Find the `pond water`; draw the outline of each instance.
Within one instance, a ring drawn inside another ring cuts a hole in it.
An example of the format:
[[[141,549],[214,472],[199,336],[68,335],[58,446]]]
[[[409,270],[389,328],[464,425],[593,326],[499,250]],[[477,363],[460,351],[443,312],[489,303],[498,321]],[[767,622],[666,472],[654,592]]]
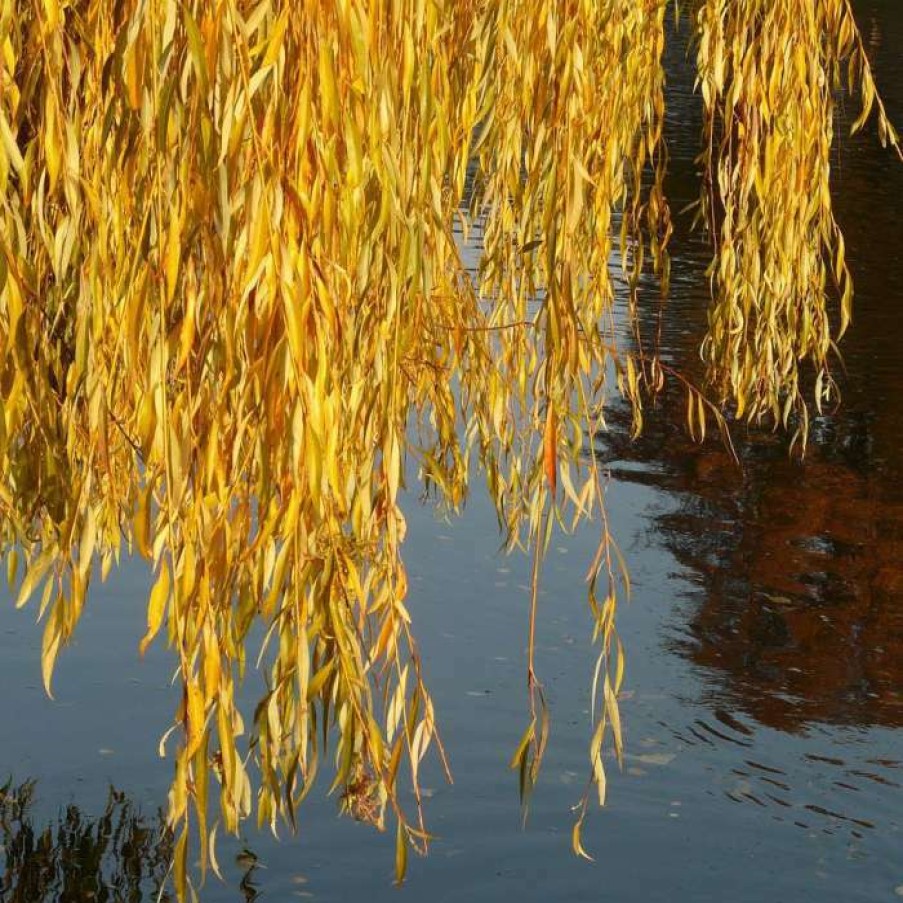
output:
[[[413,617],[456,783],[448,787],[434,764],[426,779],[429,823],[437,838],[427,859],[412,858],[405,887],[392,887],[393,839],[338,816],[322,781],[301,810],[299,835],[276,840],[250,825],[241,841],[222,840],[223,884],[211,877],[201,893],[204,901],[317,899],[421,901],[558,900],[892,900],[903,896],[903,284],[903,167],[869,135],[842,142],[834,160],[835,196],[857,285],[855,324],[844,341],[843,406],[815,423],[806,463],[791,460],[782,437],[736,432],[739,468],[714,439],[698,447],[684,437],[682,397],[666,392],[638,442],[630,442],[617,414],[597,446],[610,476],[609,511],[633,578],[635,595],[618,620],[629,661],[622,704],[627,750],[624,770],[610,764],[608,805],[589,817],[583,839],[595,862],[576,860],[570,850],[571,807],[580,799],[587,770],[589,691],[593,659],[583,577],[594,551],[597,527],[554,538],[543,574],[537,664],[552,706],[552,737],[526,829],[521,828],[516,776],[506,764],[526,724],[525,655],[530,561],[499,554],[495,513],[477,490],[460,519],[445,523],[410,493],[408,552]],[[125,566],[105,585],[97,585],[75,640],[56,666],[56,700],[45,698],[40,679],[40,633],[31,611],[0,604],[0,788],[8,775],[20,794],[0,793],[0,901],[156,900],[167,851],[158,847],[159,809],[165,805],[172,764],[156,751],[178,701],[170,682],[173,660],[159,645],[138,659],[148,584],[144,566]],[[679,218],[665,355],[691,369],[705,321],[705,248]],[[861,0],[856,6],[892,120],[903,124],[903,8],[898,0]],[[671,60],[671,197],[675,211],[692,198],[698,121],[686,65],[678,51]]]

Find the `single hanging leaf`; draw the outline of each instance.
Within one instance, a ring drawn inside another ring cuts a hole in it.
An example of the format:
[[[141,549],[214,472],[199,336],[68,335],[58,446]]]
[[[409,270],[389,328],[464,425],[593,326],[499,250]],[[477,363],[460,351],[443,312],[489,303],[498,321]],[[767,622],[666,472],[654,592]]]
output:
[[[174,215],[170,221],[165,248],[165,286],[167,302],[171,302],[175,294],[178,278],[181,253],[181,222],[179,216]]]
[[[187,754],[190,758],[199,748],[203,740],[205,720],[205,706],[203,692],[195,679],[189,679],[186,688],[187,743]]]
[[[46,575],[56,558],[56,549],[49,548],[42,551],[38,557],[29,565],[24,579],[19,591],[15,605],[17,609],[24,607],[35,590]]]
[[[513,770],[519,769],[524,757],[527,753],[530,744],[533,740],[535,735],[536,722],[533,718],[522,736],[517,748],[510,761],[509,768]]]
[[[553,499],[557,490],[557,429],[555,413],[552,404],[548,403],[546,420],[543,438],[543,457],[544,471],[549,489]]]
[[[0,140],[6,153],[8,159],[16,173],[21,174],[25,166],[25,162],[15,138],[12,133],[2,105],[0,103]]]
[[[42,641],[41,666],[43,683],[48,697],[53,698],[51,684],[54,667],[61,643],[61,628],[57,614],[59,607],[64,604],[61,596],[57,598],[57,607],[48,621],[44,631]]]
[[[171,582],[169,568],[165,560],[161,565],[160,572],[149,597],[147,616],[147,631],[139,646],[139,652],[143,656],[162,625],[166,605],[169,598]]]
[[[396,840],[395,867],[395,879],[397,884],[403,883],[406,875],[408,851],[406,846],[408,846],[405,828],[403,823],[400,820],[397,825]]]
[[[44,150],[51,192],[56,186],[61,169],[62,155],[59,141],[57,109],[55,93],[51,91],[47,96],[45,111],[45,120],[44,124],[45,136]]]
[[[17,577],[19,556],[17,547],[13,547],[7,554],[7,580],[10,593],[14,590]]]
[[[207,95],[209,80],[203,39],[197,24],[190,11],[187,4],[183,4],[183,19],[188,39],[192,63],[195,67],[200,84],[202,94]]]
[[[575,823],[572,830],[572,849],[574,854],[589,861],[594,861],[593,857],[587,853],[582,843],[582,835],[583,817],[581,816]]]
[[[176,894],[179,903],[184,903],[188,884],[187,879],[187,859],[188,837],[187,823],[182,829],[176,842],[173,857],[173,881]]]

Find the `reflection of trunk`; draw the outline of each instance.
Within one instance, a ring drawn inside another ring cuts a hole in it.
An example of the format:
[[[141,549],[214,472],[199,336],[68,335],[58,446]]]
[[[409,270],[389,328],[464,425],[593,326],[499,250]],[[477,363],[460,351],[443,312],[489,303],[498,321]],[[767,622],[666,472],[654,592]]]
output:
[[[763,723],[792,731],[811,721],[903,725],[903,612],[898,604],[903,582],[898,563],[903,553],[903,493],[890,491],[897,478],[873,462],[869,450],[869,422],[851,417],[832,431],[826,429],[804,465],[789,459],[782,444],[769,438],[740,445],[743,473],[733,466],[726,452],[714,446],[702,450],[679,438],[679,412],[672,421],[647,424],[647,436],[632,445],[612,439],[609,451],[614,459],[664,463],[665,471],[611,471],[622,478],[639,479],[674,494],[678,507],[656,518],[656,530],[665,546],[688,572],[689,597],[699,602],[689,624],[690,640],[680,642],[679,651],[713,671],[729,699]]]

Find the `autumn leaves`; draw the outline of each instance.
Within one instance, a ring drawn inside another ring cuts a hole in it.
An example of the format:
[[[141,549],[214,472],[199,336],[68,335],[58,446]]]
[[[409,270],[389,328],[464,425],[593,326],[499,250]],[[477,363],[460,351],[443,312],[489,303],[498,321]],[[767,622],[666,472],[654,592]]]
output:
[[[410,848],[424,850],[429,839],[418,792],[421,763],[431,748],[443,758],[437,721],[415,644],[403,560],[403,488],[417,477],[437,487],[452,509],[464,500],[478,461],[511,546],[531,546],[538,562],[553,525],[598,514],[601,540],[587,577],[598,650],[588,783],[604,798],[603,742],[622,748],[617,700],[625,663],[613,628],[627,579],[604,516],[604,486],[587,436],[602,427],[613,376],[641,423],[643,396],[664,378],[653,348],[625,339],[619,321],[639,322],[642,277],[652,269],[666,290],[670,216],[663,190],[665,0],[301,0],[126,0],[118,3],[3,0],[0,10],[0,513],[18,602],[39,594],[45,619],[44,681],[79,618],[96,561],[105,575],[126,552],[143,555],[154,572],[141,653],[163,632],[177,655],[180,695],[170,819],[181,827],[174,875],[184,897],[194,854],[214,867],[217,825],[233,832],[253,811],[262,825],[290,821],[327,758],[347,810],[395,824],[399,878]],[[877,103],[861,44],[844,0],[787,4],[706,0],[695,6],[700,83],[706,114],[704,221],[714,237],[712,329],[705,350],[720,398],[740,416],[806,421],[797,366],[807,358],[818,368],[817,402],[830,395],[828,291],[835,280],[849,319],[850,282],[827,191],[834,80],[846,60],[866,106]],[[515,758],[523,784],[536,778],[550,728],[529,657],[533,718]],[[254,712],[239,713],[235,697],[251,653],[267,687]],[[689,387],[689,430],[700,437],[720,409]],[[479,271],[469,273],[461,257],[461,234],[479,243]],[[263,649],[247,649],[255,625],[262,626]],[[581,854],[584,798],[573,840]],[[881,135],[896,141],[879,105]]]

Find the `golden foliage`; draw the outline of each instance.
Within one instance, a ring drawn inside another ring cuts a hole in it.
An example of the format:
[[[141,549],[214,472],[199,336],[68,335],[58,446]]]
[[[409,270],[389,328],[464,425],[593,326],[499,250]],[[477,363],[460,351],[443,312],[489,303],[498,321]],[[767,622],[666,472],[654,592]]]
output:
[[[413,466],[456,509],[466,494],[474,450],[511,544],[534,548],[534,585],[553,523],[598,512],[603,534],[588,576],[598,649],[589,776],[604,799],[603,740],[608,730],[621,751],[617,698],[624,667],[613,624],[623,568],[605,521],[602,478],[583,437],[600,429],[612,375],[642,424],[642,391],[664,379],[653,350],[623,342],[615,323],[615,284],[622,270],[635,323],[641,276],[652,265],[667,290],[670,217],[663,190],[665,0],[210,0],[2,0],[0,7],[0,508],[10,576],[20,606],[39,593],[45,682],[79,618],[96,561],[104,578],[125,551],[146,557],[155,574],[142,652],[162,629],[177,655],[182,698],[168,819],[180,829],[174,875],[184,896],[190,825],[196,828],[202,864],[215,861],[216,827],[232,832],[255,810],[259,824],[293,821],[334,736],[334,782],[348,812],[382,827],[388,814],[396,821],[399,879],[411,847],[427,846],[417,772],[431,746],[444,758],[406,607],[400,489]],[[835,88],[842,62],[863,93],[864,115],[876,101],[869,68],[845,0],[706,0],[698,5],[698,55],[707,137],[704,215],[715,237],[713,325],[705,348],[721,397],[748,418],[804,416],[798,362],[812,358],[820,372],[816,401],[829,392],[826,280],[833,273],[849,320],[850,281],[827,190]],[[528,679],[533,718],[513,761],[528,792],[548,736],[548,713],[533,667],[534,587]],[[255,624],[266,630],[258,661],[268,686],[247,726],[234,701]],[[461,259],[462,236],[481,245],[480,273],[474,280]],[[690,429],[702,434],[710,407],[690,388]],[[220,785],[218,814],[207,811],[211,776]],[[879,103],[880,135],[897,144]],[[405,781],[415,801],[413,815],[400,802]],[[573,835],[577,852],[586,801]]]
[[[716,251],[710,270],[714,296],[704,354],[722,402],[734,401],[736,416],[760,422],[764,417],[788,427],[794,414],[796,435],[805,443],[809,413],[801,386],[800,362],[809,361],[816,372],[814,398],[818,411],[837,394],[829,360],[835,340],[845,331],[851,319],[852,287],[843,238],[833,216],[830,187],[835,101],[845,75],[849,89],[861,91],[862,113],[851,129],[855,132],[863,126],[875,106],[880,140],[901,152],[899,140],[877,96],[867,57],[847,0],[795,0],[783,4],[761,0],[705,0],[698,4],[698,80],[705,107],[705,180],[699,209],[714,238]],[[828,303],[829,284],[840,298],[839,325],[833,325]]]

